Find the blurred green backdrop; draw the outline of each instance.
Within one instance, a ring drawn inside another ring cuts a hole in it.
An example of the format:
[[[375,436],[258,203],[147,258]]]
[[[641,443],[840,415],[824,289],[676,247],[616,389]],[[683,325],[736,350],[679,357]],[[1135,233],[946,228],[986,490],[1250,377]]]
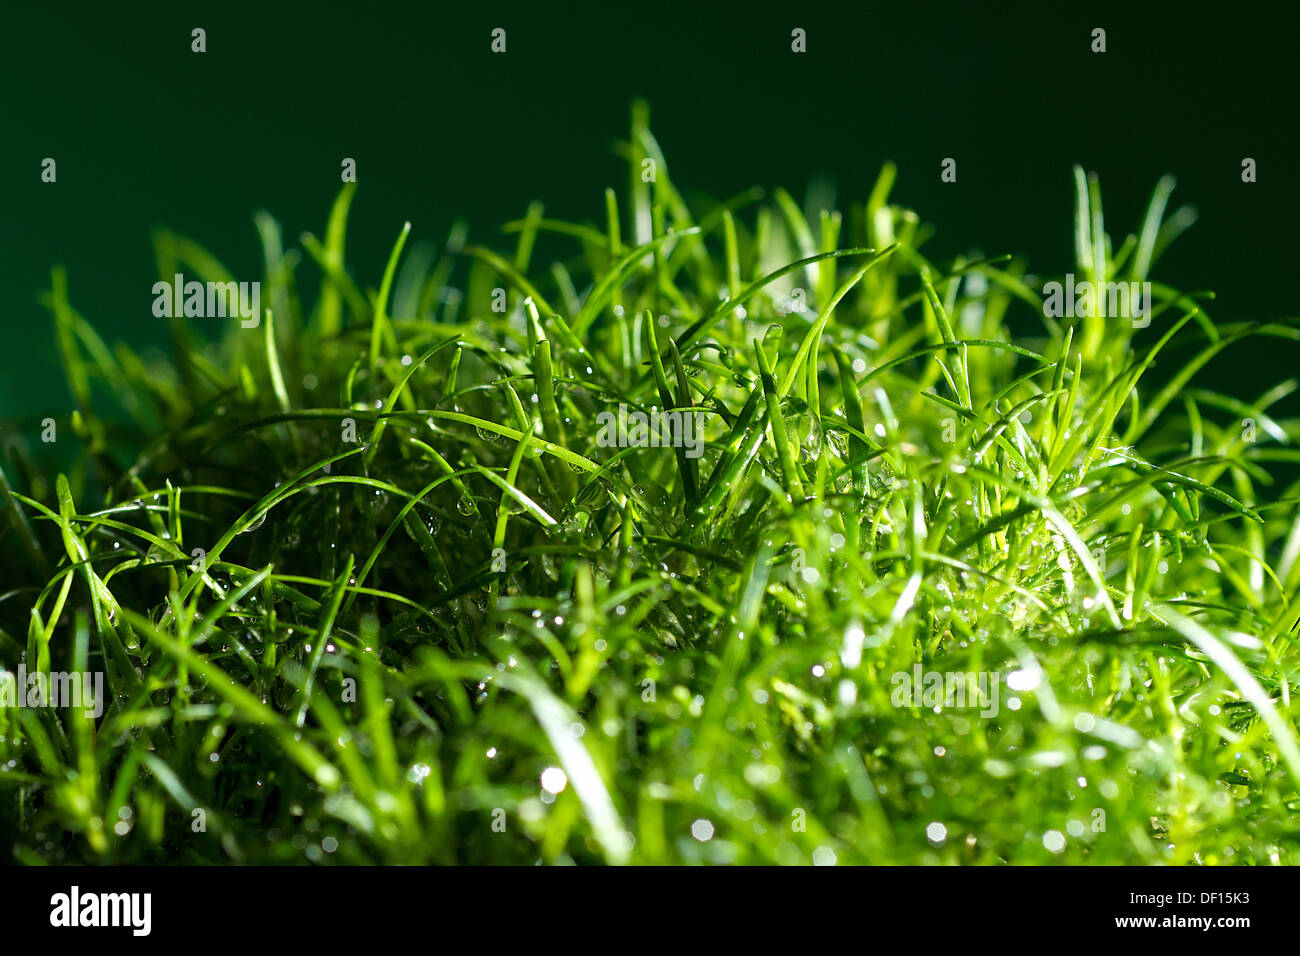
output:
[[[599,220],[604,186],[624,184],[627,172],[611,146],[625,131],[631,98],[649,98],[653,125],[679,187],[722,197],[752,185],[785,185],[798,196],[819,175],[837,183],[840,201],[862,201],[886,158],[901,168],[893,197],[940,227],[931,254],[1022,252],[1041,273],[1071,268],[1071,163],[1100,172],[1109,228],[1119,238],[1135,227],[1156,178],[1169,171],[1179,179],[1173,203],[1193,202],[1202,218],[1156,269],[1156,278],[1184,287],[1217,289],[1217,320],[1278,317],[1291,311],[1300,156],[1295,151],[1293,13],[1255,5],[1229,10],[1090,5],[806,4],[771,12],[754,4],[349,4],[319,0],[309,4],[85,5],[22,4],[0,13],[0,306],[5,338],[0,416],[30,422],[71,406],[55,361],[51,318],[37,300],[56,261],[68,266],[72,302],[110,340],[165,344],[165,326],[151,314],[153,271],[149,229],[163,224],[202,243],[243,278],[260,267],[252,212],[264,207],[281,221],[288,243],[306,229],[320,234],[345,155],[359,162],[348,257],[363,285],[375,285],[401,222],[411,219],[415,236],[441,240],[453,218],[468,218],[473,240],[496,243],[498,226],[539,198],[553,217]],[[1231,353],[1206,373],[1218,388],[1252,396],[1293,371],[1295,351],[1278,345]],[[1239,166],[1246,155],[1258,160],[1259,182],[1242,184]],[[958,159],[958,183],[940,182],[940,160]],[[494,27],[509,31],[505,56],[488,50]],[[790,53],[792,28],[807,30],[808,53]],[[1106,28],[1108,52],[1090,53],[1090,31]],[[207,30],[207,53],[190,53],[190,30]],[[41,183],[41,160],[57,159],[58,183]]]

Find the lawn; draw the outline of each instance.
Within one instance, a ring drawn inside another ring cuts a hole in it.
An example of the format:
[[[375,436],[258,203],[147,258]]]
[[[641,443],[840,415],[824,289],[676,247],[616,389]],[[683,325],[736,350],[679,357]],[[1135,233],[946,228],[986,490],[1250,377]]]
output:
[[[400,230],[383,276],[354,276],[345,244],[356,184],[343,185],[322,234],[289,243],[270,214],[257,215],[265,269],[253,318],[188,316],[173,276],[225,288],[237,279],[192,239],[156,234],[158,271],[171,350],[139,353],[102,340],[72,278],[56,267],[46,297],[75,412],[33,425],[2,466],[0,659],[10,672],[103,674],[107,696],[99,718],[80,707],[0,707],[0,836],[20,863],[653,863],[1270,864],[1299,862],[1297,716],[1300,514],[1289,478],[1300,424],[1269,415],[1297,382],[1263,382],[1253,398],[1215,393],[1212,362],[1247,337],[1300,338],[1294,320],[1248,324],[1213,315],[1213,296],[1164,286],[1153,269],[1191,216],[1169,206],[1173,181],[1161,180],[1133,234],[1107,235],[1098,180],[1076,169],[1075,261],[1038,274],[1021,255],[933,262],[925,250],[934,228],[891,198],[896,170],[886,166],[865,200],[836,211],[802,207],[788,192],[751,189],[713,205],[683,198],[638,106],[627,138],[628,187],[592,194],[598,223],[552,221],[539,203],[476,246],[460,225],[432,249]]]

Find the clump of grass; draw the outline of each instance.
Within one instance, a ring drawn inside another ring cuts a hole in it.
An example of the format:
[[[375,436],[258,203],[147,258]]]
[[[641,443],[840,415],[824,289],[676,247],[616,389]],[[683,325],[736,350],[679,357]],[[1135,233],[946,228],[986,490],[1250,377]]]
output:
[[[0,709],[0,798],[14,858],[23,862],[179,862],[1298,863],[1295,716],[1300,529],[1294,487],[1275,489],[1270,469],[1295,460],[1296,425],[1268,414],[1294,380],[1247,401],[1190,386],[1195,372],[1247,335],[1297,339],[1294,323],[1215,324],[1204,311],[1210,297],[1154,285],[1153,327],[1138,345],[1129,316],[1044,319],[1039,280],[1019,258],[930,262],[920,218],[889,200],[895,170],[885,168],[866,202],[835,213],[751,190],[706,209],[683,199],[638,107],[629,140],[630,188],[597,225],[551,221],[537,205],[488,247],[468,245],[459,226],[440,248],[398,240],[377,290],[360,286],[345,264],[351,185],[338,196],[324,234],[288,251],[273,218],[260,214],[266,317],[258,329],[173,318],[169,357],[106,347],[56,271],[48,298],[76,410],[57,441],[78,451],[56,480],[21,452],[6,464],[0,655],[11,668],[105,671],[112,696],[100,721],[74,710]],[[1105,230],[1097,182],[1078,173],[1077,278],[1142,282],[1188,216],[1163,217],[1172,183],[1162,181],[1138,230],[1115,249]],[[647,413],[674,409],[704,416],[705,450],[601,446],[596,416],[621,404]],[[898,674],[992,674],[998,701],[913,702]],[[157,235],[159,274],[225,282],[226,270],[192,241]],[[1156,358],[1183,354],[1160,388],[1145,379]],[[566,257],[538,263],[538,240]],[[320,284],[309,309],[299,284]]]

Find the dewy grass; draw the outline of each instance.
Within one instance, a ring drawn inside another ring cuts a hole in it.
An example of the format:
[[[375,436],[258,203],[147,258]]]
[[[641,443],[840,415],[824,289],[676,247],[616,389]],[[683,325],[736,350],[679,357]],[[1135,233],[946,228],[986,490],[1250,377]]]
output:
[[[628,146],[632,189],[595,226],[550,220],[537,205],[488,248],[468,245],[458,227],[439,253],[401,232],[377,292],[347,271],[344,236],[354,187],[344,186],[323,235],[289,250],[269,215],[256,217],[265,259],[261,323],[170,316],[170,357],[105,346],[56,270],[48,300],[76,412],[47,426],[72,467],[55,477],[20,451],[5,462],[1,657],[11,672],[104,674],[109,700],[100,719],[81,707],[0,707],[0,830],[18,862],[481,863],[1298,863],[1296,707],[1300,510],[1269,472],[1296,460],[1297,425],[1269,415],[1294,380],[1247,401],[1191,385],[1192,375],[1244,336],[1298,337],[1294,323],[1216,324],[1203,312],[1209,294],[1181,295],[1148,275],[1188,214],[1163,215],[1172,183],[1161,182],[1135,235],[1114,245],[1104,231],[1098,184],[1079,173],[1073,279],[1100,292],[1059,318],[1021,259],[929,261],[918,216],[888,200],[895,171],[887,167],[866,203],[835,213],[752,191],[707,209],[682,198],[638,108]],[[234,277],[192,241],[157,235],[158,277],[228,284]],[[1150,283],[1150,308],[1106,309],[1106,283]],[[699,421],[702,454],[670,428],[655,435],[611,422]],[[1156,356],[1177,369],[1157,388],[1146,379]],[[537,247],[568,257],[543,265]]]

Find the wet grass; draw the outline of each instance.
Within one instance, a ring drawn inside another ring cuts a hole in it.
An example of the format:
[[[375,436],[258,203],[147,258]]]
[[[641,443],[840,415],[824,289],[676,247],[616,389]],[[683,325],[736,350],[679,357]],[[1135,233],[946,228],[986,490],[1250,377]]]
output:
[[[1296,637],[1300,544],[1296,489],[1273,475],[1296,460],[1297,423],[1269,416],[1296,383],[1262,383],[1259,398],[1220,396],[1192,376],[1246,336],[1297,340],[1296,322],[1240,324],[1210,318],[1211,296],[1154,285],[1153,321],[1136,342],[1130,315],[1044,318],[1042,283],[1019,257],[930,262],[922,220],[889,200],[895,170],[885,169],[866,203],[832,212],[752,190],[710,207],[683,199],[638,107],[628,142],[629,184],[597,224],[550,221],[539,204],[480,247],[459,227],[441,244],[398,240],[377,289],[348,271],[345,242],[353,186],[343,187],[323,233],[288,249],[273,218],[262,213],[264,322],[170,319],[171,354],[139,354],[103,343],[55,270],[48,299],[76,413],[57,422],[63,474],[18,447],[4,465],[0,661],[37,670],[104,671],[112,696],[99,721],[71,710],[0,708],[0,832],[18,862],[180,862],[1297,863]],[[1162,182],[1132,237],[1110,242],[1096,182],[1079,172],[1075,279],[1143,281],[1190,215],[1164,213],[1172,183]],[[689,410],[704,420],[705,449],[601,446],[597,416],[622,404],[635,411]],[[994,701],[914,701],[898,683],[918,670],[992,679]],[[225,269],[191,240],[157,234],[158,275],[225,281]],[[1146,381],[1156,356],[1176,369],[1157,388]],[[29,449],[40,449],[40,425],[25,423]]]

